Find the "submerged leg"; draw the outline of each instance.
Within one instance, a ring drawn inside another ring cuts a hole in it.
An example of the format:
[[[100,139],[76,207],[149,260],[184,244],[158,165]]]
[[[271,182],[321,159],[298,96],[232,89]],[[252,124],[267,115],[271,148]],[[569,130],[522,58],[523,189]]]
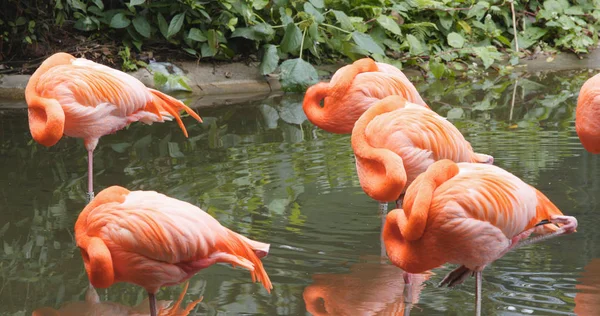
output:
[[[157,316],[156,301],[156,299],[155,294],[151,293],[148,293],[150,308],[150,315],[153,316]]]
[[[417,284],[412,284],[411,279],[411,274],[404,271],[403,270],[404,288],[403,296],[404,302],[404,307],[403,316],[407,316],[410,315],[410,312],[413,306],[413,286],[417,286]]]
[[[482,271],[477,271],[475,272],[476,276],[476,290],[475,288],[476,294],[476,307],[475,305],[476,316],[480,316],[481,315],[482,303]]]
[[[88,194],[87,192],[88,203],[92,201],[94,197],[93,182],[93,150],[88,150]]]

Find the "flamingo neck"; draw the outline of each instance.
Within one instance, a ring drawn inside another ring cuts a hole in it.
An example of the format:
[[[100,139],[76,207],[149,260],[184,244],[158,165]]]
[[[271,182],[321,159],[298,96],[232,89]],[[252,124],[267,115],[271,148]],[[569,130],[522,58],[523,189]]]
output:
[[[446,260],[438,255],[444,252],[438,251],[428,238],[422,238],[415,241],[409,241],[404,238],[403,234],[408,228],[406,217],[403,209],[397,209],[388,214],[383,233],[383,237],[389,259],[397,266],[409,273],[421,273],[444,264]]]
[[[314,124],[322,128],[323,125],[329,125],[329,117],[327,114],[327,109],[323,106],[321,108],[321,101],[325,99],[329,92],[329,84],[325,83],[319,83],[307,89],[303,102],[303,109],[308,119]]]
[[[355,124],[352,134],[351,142],[356,157],[357,171],[362,188],[371,198],[381,202],[395,201],[404,190],[407,181],[407,177],[401,157],[392,151],[386,148],[377,148],[372,146],[368,139],[366,131],[369,124],[375,117],[381,114],[393,111],[404,107],[406,100],[398,96],[390,96],[379,101],[365,111]],[[379,137],[385,137],[385,135],[379,135]]]

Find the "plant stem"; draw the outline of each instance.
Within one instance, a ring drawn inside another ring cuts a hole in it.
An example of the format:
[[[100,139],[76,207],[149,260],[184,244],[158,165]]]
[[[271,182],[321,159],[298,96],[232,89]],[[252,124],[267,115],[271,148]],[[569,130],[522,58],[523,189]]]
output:
[[[340,31],[345,33],[347,34],[351,34],[351,32],[340,28],[333,25],[332,25],[325,23],[321,23],[321,25],[333,28]]]
[[[303,46],[306,32],[307,30],[307,28],[305,28],[303,32],[301,44],[299,56],[300,59],[302,59]]]
[[[518,54],[519,50],[519,47],[517,35],[516,20],[514,5],[514,0],[509,0],[512,14],[512,20],[514,37],[515,45],[515,50]]]

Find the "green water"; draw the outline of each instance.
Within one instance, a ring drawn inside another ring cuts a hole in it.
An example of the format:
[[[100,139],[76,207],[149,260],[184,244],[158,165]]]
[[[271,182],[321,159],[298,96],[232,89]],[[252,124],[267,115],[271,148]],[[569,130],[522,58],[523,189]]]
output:
[[[95,192],[116,183],[129,189],[155,190],[197,205],[218,219],[223,225],[254,239],[271,243],[271,252],[263,261],[275,288],[270,296],[259,284],[251,284],[249,272],[223,265],[211,266],[192,278],[185,302],[204,297],[192,315],[308,315],[303,292],[318,288],[322,292],[308,304],[331,315],[392,315],[412,299],[411,315],[473,315],[474,279],[452,290],[435,286],[453,266],[439,268],[407,297],[399,269],[380,259],[379,235],[381,224],[376,204],[362,192],[356,175],[349,135],[335,135],[320,130],[307,121],[301,109],[301,96],[291,95],[245,104],[197,109],[205,123],[201,125],[186,117],[190,139],[185,139],[175,123],[151,125],[133,124],[126,130],[102,138],[95,153]],[[574,129],[574,112],[579,89],[591,72],[563,72],[519,77],[416,83],[424,98],[440,115],[448,115],[477,151],[493,155],[496,163],[543,191],[565,213],[579,218],[578,233],[512,252],[484,270],[483,315],[573,314],[578,284],[600,284],[600,277],[581,276],[585,266],[600,255],[600,215],[600,158],[583,151]],[[48,150],[32,141],[28,130],[26,110],[11,108],[0,111],[0,315],[29,315],[38,307],[58,307],[69,301],[83,301],[88,280],[73,239],[73,225],[85,204],[87,157],[81,140],[65,138]],[[99,292],[101,299],[131,306],[140,303],[145,294],[142,288],[127,284],[119,284]],[[182,287],[161,289],[158,300],[175,300]],[[577,308],[600,298],[598,290]]]

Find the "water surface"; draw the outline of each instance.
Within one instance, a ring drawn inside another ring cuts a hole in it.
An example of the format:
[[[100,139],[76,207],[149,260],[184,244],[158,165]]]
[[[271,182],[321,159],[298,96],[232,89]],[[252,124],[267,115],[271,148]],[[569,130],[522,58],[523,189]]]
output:
[[[185,118],[190,137],[186,140],[175,123],[151,125],[133,124],[128,129],[102,138],[95,153],[95,191],[116,184],[132,189],[155,190],[199,206],[228,227],[254,239],[270,242],[272,251],[263,261],[275,288],[270,296],[259,284],[252,284],[248,271],[223,265],[212,266],[192,278],[185,302],[204,296],[193,315],[306,315],[310,312],[334,315],[393,315],[412,305],[411,315],[461,315],[473,313],[474,280],[452,290],[435,286],[453,266],[448,265],[420,278],[413,287],[405,289],[399,269],[380,258],[379,234],[381,225],[376,203],[363,193],[356,175],[349,135],[334,135],[318,129],[305,119],[301,106],[302,96],[292,95],[243,104],[198,109],[204,124]],[[591,72],[548,73],[528,76],[416,83],[424,98],[440,115],[449,116],[477,151],[495,156],[495,163],[540,189],[565,213],[579,218],[578,233],[514,251],[487,268],[484,273],[483,306],[484,315],[569,315],[576,309],[591,308],[600,301],[599,284],[600,256],[600,215],[600,158],[584,151],[574,131],[574,110],[579,89]],[[69,301],[83,301],[88,280],[73,239],[73,225],[85,204],[87,157],[81,140],[65,138],[50,149],[33,142],[28,130],[26,110],[13,107],[0,111],[0,315],[30,315],[34,309],[46,306],[57,308]],[[99,290],[101,299],[131,306],[139,304],[145,296],[143,288],[120,283],[107,290]],[[176,300],[182,287],[170,287],[158,293],[159,300]]]

